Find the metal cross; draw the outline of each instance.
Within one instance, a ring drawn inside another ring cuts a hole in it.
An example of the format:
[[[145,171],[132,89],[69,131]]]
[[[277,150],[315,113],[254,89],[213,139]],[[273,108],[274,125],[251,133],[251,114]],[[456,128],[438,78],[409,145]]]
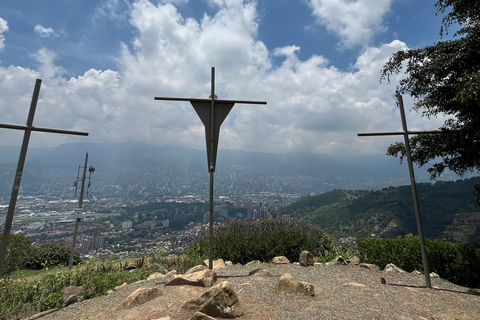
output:
[[[14,129],[19,130],[24,130],[24,136],[22,145],[13,186],[11,195],[2,238],[0,245],[0,276],[3,272],[3,266],[5,261],[7,248],[17,199],[25,161],[30,137],[32,131],[34,131],[75,135],[88,136],[87,132],[72,131],[68,130],[34,127],[33,125],[33,121],[42,80],[37,79],[35,85],[30,107],[26,125],[20,125],[4,124],[0,123],[0,128]]]
[[[411,155],[409,140],[409,134],[438,134],[443,132],[438,130],[426,131],[408,131],[407,126],[402,95],[397,94],[402,122],[403,132],[389,132],[367,133],[358,133],[358,136],[376,136],[399,135],[403,135],[405,144],[408,165],[410,176],[413,201],[420,246],[421,253],[424,272],[426,285],[427,288],[431,288],[431,284],[425,245],[424,234],[421,217],[417,191],[413,166]]]
[[[156,100],[181,101],[189,101],[197,113],[205,127],[207,155],[208,170],[210,174],[209,223],[209,269],[213,269],[212,255],[213,257],[213,196],[214,174],[215,170],[219,135],[221,125],[230,111],[236,103],[247,104],[267,104],[267,101],[222,100],[217,99],[215,95],[215,67],[211,68],[211,95],[209,99],[185,98],[159,97],[153,98]]]

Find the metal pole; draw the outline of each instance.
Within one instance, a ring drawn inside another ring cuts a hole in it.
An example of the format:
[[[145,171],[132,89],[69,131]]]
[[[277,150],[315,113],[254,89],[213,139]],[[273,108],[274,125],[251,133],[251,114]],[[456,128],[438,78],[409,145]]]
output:
[[[6,252],[9,241],[9,237],[18,195],[28,147],[30,137],[32,129],[35,112],[42,80],[37,79],[35,85],[27,120],[25,131],[15,177],[11,195],[8,209],[4,227],[2,239],[0,245],[0,277],[3,273],[3,268],[6,256]]]
[[[76,245],[77,236],[78,230],[78,226],[81,219],[82,218],[76,218],[75,226],[72,245],[69,261],[68,270],[72,270],[73,261]],[[88,158],[88,151],[86,154],[84,168],[81,187],[79,200],[78,207],[80,209],[82,208],[84,191],[85,182],[86,178],[86,174]]]
[[[426,285],[427,288],[431,288],[430,273],[429,275],[428,261],[426,253],[424,235],[419,205],[418,200],[418,194],[417,192],[413,166],[411,156],[408,133],[404,108],[402,96],[399,94],[397,94],[397,98],[399,103],[400,110],[403,129],[405,133],[404,138],[410,176],[412,193],[413,200],[417,227],[419,238],[421,253]]]
[[[210,176],[210,184],[209,207],[209,269],[212,270],[213,268],[213,210],[214,188],[214,168],[213,161],[215,154],[215,90],[215,69],[216,68],[212,67],[211,72],[211,101],[210,124],[210,139],[211,137],[210,146],[210,162],[209,166]]]

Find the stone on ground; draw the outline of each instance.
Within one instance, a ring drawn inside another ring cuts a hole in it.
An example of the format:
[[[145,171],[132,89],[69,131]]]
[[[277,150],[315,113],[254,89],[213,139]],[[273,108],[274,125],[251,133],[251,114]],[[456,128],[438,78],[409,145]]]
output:
[[[226,268],[225,263],[223,259],[212,260],[212,267],[214,271]],[[207,259],[202,263],[208,268],[209,266],[209,260]]]
[[[261,261],[257,260],[252,260],[254,261],[251,261],[244,265],[247,266],[248,266],[256,264],[261,264]]]
[[[314,262],[313,255],[309,252],[305,250],[300,253],[299,262],[300,265],[306,267],[315,265],[314,264]]]
[[[347,263],[344,258],[340,255],[334,258],[334,259],[327,263],[327,265],[347,265]]]
[[[165,284],[165,286],[182,285],[187,285],[205,287],[211,287],[216,280],[216,275],[215,271],[211,270],[205,270],[185,275],[177,275],[171,280]]]
[[[347,263],[350,265],[359,265],[360,263],[360,261],[358,257],[356,256],[352,257],[351,259],[347,260]]]
[[[374,271],[378,271],[380,270],[378,266],[374,264],[362,263],[361,262],[358,266],[362,268],[369,269],[367,270]]]
[[[254,275],[252,276],[269,277],[275,277],[275,275],[273,273],[266,269],[256,269],[249,272],[249,276]]]
[[[157,297],[163,295],[162,291],[156,288],[139,288],[136,290],[125,299],[121,304],[119,308],[122,309],[129,309],[134,307],[145,303],[156,298]]]
[[[277,256],[272,259],[272,263],[277,264],[288,264],[291,262],[284,256]]]
[[[300,295],[315,296],[315,293],[313,285],[311,283],[302,281],[295,281],[290,274],[287,273],[281,276],[277,284],[276,289],[276,294],[289,294]]]
[[[209,316],[201,312],[197,312],[188,320],[215,320],[215,318]]]
[[[164,274],[158,272],[153,274],[152,274],[146,279],[149,281],[161,279],[163,279],[164,275]]]
[[[388,264],[387,264],[384,269],[385,272],[402,273],[406,273],[406,271],[396,266],[392,263]]]
[[[126,287],[128,285],[126,282],[121,285],[114,288],[114,291],[118,291]]]
[[[244,312],[244,309],[240,303],[237,295],[231,286],[228,281],[224,281],[211,288],[201,296],[186,303],[183,307],[192,311],[192,309],[212,317],[230,318],[234,318],[242,316]]]
[[[189,269],[185,272],[185,275],[188,274],[194,273],[200,271],[202,271],[208,269],[208,267],[207,266],[202,264],[203,265],[198,265],[193,267]]]

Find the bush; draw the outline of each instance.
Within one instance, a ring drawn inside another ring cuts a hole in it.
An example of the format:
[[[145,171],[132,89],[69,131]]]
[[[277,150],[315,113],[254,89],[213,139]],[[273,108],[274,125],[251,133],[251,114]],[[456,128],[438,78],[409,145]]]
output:
[[[44,243],[33,247],[33,252],[31,256],[26,265],[27,268],[32,269],[38,270],[49,267],[48,268],[60,266],[68,266],[71,250],[72,249],[61,243]],[[75,251],[74,257],[73,264],[77,264],[81,262],[79,254]]]
[[[28,260],[28,258],[31,254],[33,249],[29,240],[25,237],[21,235],[10,235],[9,240],[5,262],[1,273],[7,281],[12,271],[24,268]],[[0,239],[1,241],[1,234]]]
[[[246,263],[253,260],[270,261],[273,257],[282,255],[293,261],[297,260],[301,251],[306,249],[316,255],[323,254],[333,247],[334,241],[328,234],[318,227],[304,222],[287,223],[272,219],[252,222],[246,222],[236,221],[225,225],[217,226],[214,230],[213,254],[215,259],[221,258],[237,263]],[[198,256],[208,257],[208,238],[204,237],[190,245],[189,250],[196,252]]]
[[[439,274],[442,278],[459,285],[473,287],[480,287],[480,245],[469,243],[450,242],[445,240],[426,240],[425,244],[429,266],[429,271]],[[357,239],[357,244],[359,252],[359,257],[362,262],[374,263],[383,269],[388,263],[392,263],[408,272],[415,270],[423,270],[419,241],[418,236],[412,236],[411,234],[404,237],[398,237],[394,239],[384,239],[386,240],[367,238]]]

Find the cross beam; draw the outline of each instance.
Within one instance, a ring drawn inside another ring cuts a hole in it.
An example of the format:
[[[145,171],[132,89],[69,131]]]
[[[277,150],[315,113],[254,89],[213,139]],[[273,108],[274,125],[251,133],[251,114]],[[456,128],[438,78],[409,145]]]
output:
[[[186,101],[190,102],[200,118],[205,127],[206,143],[208,170],[210,174],[209,227],[209,269],[213,269],[213,264],[212,260],[213,252],[213,196],[214,176],[216,161],[219,134],[221,125],[230,111],[236,103],[243,104],[267,104],[266,101],[225,100],[220,100],[216,98],[215,91],[215,67],[211,68],[211,94],[209,99],[185,98],[159,97],[155,97],[154,100],[181,101]]]
[[[415,178],[413,165],[411,157],[411,153],[409,141],[409,134],[438,134],[443,132],[439,130],[423,131],[408,131],[407,126],[402,96],[397,93],[397,99],[399,103],[400,112],[403,130],[402,132],[390,132],[368,133],[358,133],[357,136],[379,136],[402,135],[404,136],[404,140],[411,183],[412,195],[418,233],[419,237],[420,247],[425,278],[426,286],[427,288],[431,288],[431,284],[425,245],[424,234],[421,217]]]
[[[20,125],[4,124],[0,123],[0,128],[24,130],[24,136],[16,172],[5,223],[3,231],[3,235],[0,244],[0,275],[3,275],[3,268],[6,256],[6,254],[16,203],[18,196],[25,161],[30,137],[32,131],[47,132],[52,133],[88,136],[87,132],[72,131],[68,130],[34,127],[33,122],[34,117],[39,94],[42,80],[37,79],[35,85],[30,107],[26,125]]]

